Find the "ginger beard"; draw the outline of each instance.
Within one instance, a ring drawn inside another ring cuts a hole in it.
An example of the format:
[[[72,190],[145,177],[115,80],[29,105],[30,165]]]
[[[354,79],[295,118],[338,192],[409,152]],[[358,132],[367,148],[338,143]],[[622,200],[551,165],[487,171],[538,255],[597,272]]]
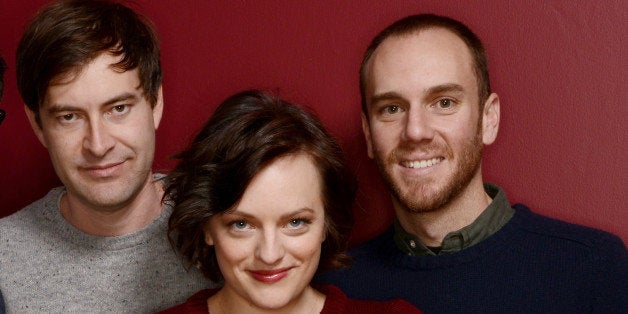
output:
[[[458,156],[454,155],[452,148],[443,141],[424,143],[402,143],[387,156],[375,149],[375,160],[381,176],[396,200],[407,211],[413,213],[423,213],[437,211],[460,195],[479,170],[483,151],[482,132],[482,116],[480,115],[475,136],[469,141],[465,142]],[[448,161],[455,162],[454,169],[446,178],[436,178],[440,183],[432,178],[422,178],[418,180],[414,178],[402,177],[397,180],[393,175],[393,168],[398,166],[404,155],[414,150],[418,150],[430,152],[434,151],[441,152]]]

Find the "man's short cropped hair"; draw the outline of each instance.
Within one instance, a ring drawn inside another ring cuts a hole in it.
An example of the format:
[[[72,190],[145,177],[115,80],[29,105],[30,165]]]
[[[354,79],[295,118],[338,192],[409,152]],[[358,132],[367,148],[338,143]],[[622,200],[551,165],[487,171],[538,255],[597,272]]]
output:
[[[365,52],[360,69],[360,89],[363,113],[368,116],[366,95],[367,73],[367,68],[374,51],[387,39],[391,37],[400,37],[414,34],[423,30],[437,28],[442,28],[452,32],[465,42],[471,53],[474,62],[473,66],[478,86],[480,109],[481,110],[485,101],[491,93],[490,82],[488,68],[488,63],[484,47],[481,41],[467,26],[460,22],[451,18],[432,14],[421,14],[408,16],[395,22],[387,27],[375,36]]]

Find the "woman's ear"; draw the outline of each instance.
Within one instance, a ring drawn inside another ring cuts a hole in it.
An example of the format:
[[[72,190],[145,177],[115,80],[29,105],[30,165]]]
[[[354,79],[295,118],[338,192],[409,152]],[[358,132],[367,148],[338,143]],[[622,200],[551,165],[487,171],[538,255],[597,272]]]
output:
[[[203,230],[204,234],[205,242],[208,246],[213,246],[214,244],[213,238],[210,231],[209,230],[209,222],[207,222],[204,227]]]

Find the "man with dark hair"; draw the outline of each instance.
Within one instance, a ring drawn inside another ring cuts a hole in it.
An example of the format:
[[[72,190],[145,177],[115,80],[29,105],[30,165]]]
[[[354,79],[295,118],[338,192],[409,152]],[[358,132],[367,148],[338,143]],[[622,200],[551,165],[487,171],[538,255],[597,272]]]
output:
[[[182,302],[192,293],[209,285],[198,271],[187,271],[167,240],[167,222],[172,209],[162,204],[163,186],[159,176],[152,173],[156,129],[162,117],[163,104],[159,45],[149,21],[122,4],[106,1],[58,1],[41,10],[27,27],[20,41],[16,55],[18,88],[25,103],[25,110],[31,125],[40,142],[48,149],[55,170],[64,186],[53,189],[43,198],[12,215],[0,220],[0,285],[9,312],[152,312]]]
[[[627,308],[628,256],[625,246],[618,237],[604,232],[555,220],[535,214],[521,203],[511,207],[503,190],[482,180],[481,163],[483,146],[491,144],[497,136],[500,117],[500,98],[491,91],[484,48],[476,35],[463,24],[450,18],[427,14],[407,17],[392,24],[375,37],[365,54],[360,71],[360,83],[362,99],[362,125],[370,158],[374,159],[391,194],[396,220],[387,232],[352,250],[353,268],[329,274],[320,280],[335,283],[351,297],[382,300],[401,297],[427,312],[463,313],[569,313],[580,312],[625,313]]]

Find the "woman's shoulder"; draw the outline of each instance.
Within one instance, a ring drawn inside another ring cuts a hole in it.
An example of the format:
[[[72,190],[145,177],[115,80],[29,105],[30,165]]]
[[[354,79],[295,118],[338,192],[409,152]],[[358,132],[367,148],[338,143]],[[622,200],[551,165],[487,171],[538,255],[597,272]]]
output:
[[[396,299],[385,301],[366,300],[350,299],[338,288],[332,285],[320,285],[314,287],[326,296],[325,304],[320,314],[343,313],[347,314],[356,313],[411,313],[423,313],[408,302],[402,299]]]

